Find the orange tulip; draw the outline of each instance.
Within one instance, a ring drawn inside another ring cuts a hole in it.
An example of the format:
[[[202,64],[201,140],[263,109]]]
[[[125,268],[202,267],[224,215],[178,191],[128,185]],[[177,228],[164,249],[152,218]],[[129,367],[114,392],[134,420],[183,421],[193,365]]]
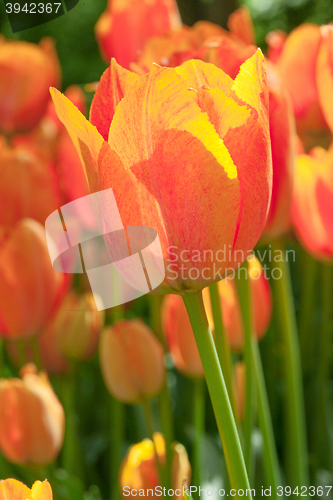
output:
[[[292,100],[298,132],[303,134],[308,129],[323,129],[327,128],[319,102],[316,78],[316,70],[318,53],[321,42],[321,36],[320,27],[314,24],[307,23],[297,27],[288,36],[281,51],[281,54],[277,61],[277,66],[283,82],[290,94]]]
[[[32,486],[31,490],[21,482],[15,479],[8,479],[4,480],[0,480],[0,500],[23,500],[21,499],[30,500],[53,500],[52,490],[50,485],[47,480],[43,481],[36,481]]]
[[[74,360],[87,361],[95,354],[98,346],[99,334],[104,322],[104,311],[98,311],[96,306],[95,299],[90,292],[78,297],[71,290],[62,301],[59,307],[52,316],[43,330],[37,339],[43,369],[44,369],[51,375],[56,375],[63,374],[69,371],[71,366],[69,360]],[[8,352],[14,364],[18,365],[21,357],[19,347],[13,342],[8,342],[6,346]],[[25,360],[34,361],[34,353],[31,345],[27,344],[25,347]]]
[[[45,373],[41,371],[38,375],[34,365],[28,364],[21,371],[21,379],[0,379],[0,449],[7,459],[15,463],[27,465],[45,465],[55,460],[61,448],[63,441],[65,420],[64,411]]]
[[[256,52],[254,27],[247,7],[242,7],[233,13],[229,18],[228,24],[230,32],[224,31],[220,27],[207,22],[203,28],[199,22],[192,28],[183,27],[182,32],[170,32],[163,37],[155,37],[147,42],[143,51],[136,64],[131,66],[137,72],[148,71],[151,64],[155,62],[164,66],[174,66],[190,59],[196,58],[214,64],[234,79],[237,75],[243,62]],[[286,232],[290,226],[290,208],[291,204],[294,170],[294,150],[293,145],[295,133],[295,126],[292,106],[289,95],[274,65],[266,60],[265,63],[269,93],[269,120],[273,170],[273,185],[272,198],[267,223],[264,230],[265,238],[274,238]]]
[[[36,220],[44,225],[47,217],[62,204],[61,197],[55,170],[54,165],[41,159],[38,154],[21,146],[10,148],[4,146],[0,151],[0,225],[10,227],[20,219],[28,217]]]
[[[333,87],[333,25],[321,26],[321,41],[320,48],[318,53],[316,71],[316,78],[319,100],[326,121],[329,126],[332,133],[333,133],[333,103],[332,99]]]
[[[139,320],[122,320],[102,332],[100,342],[100,360],[103,377],[108,390],[117,398],[126,403],[138,403],[160,392],[163,386],[165,378],[164,353],[162,346],[148,326]]]
[[[45,112],[49,99],[49,86],[59,86],[60,74],[60,67],[52,39],[43,39],[39,45],[21,41],[7,41],[1,36],[0,44],[0,133],[11,134],[29,130],[35,127]]]
[[[124,498],[126,497],[133,498],[137,495],[140,496],[148,496],[154,498],[159,497],[157,487],[161,488],[156,464],[155,449],[159,461],[162,466],[165,462],[165,441],[163,436],[156,432],[153,437],[154,443],[149,439],[145,439],[141,442],[131,446],[122,462],[119,475],[120,488]],[[183,482],[185,481],[189,486],[191,477],[191,468],[185,448],[179,443],[173,444],[173,455],[171,469],[171,486],[175,493],[173,498],[183,498]]]
[[[266,333],[270,322],[272,309],[272,298],[269,283],[258,259],[252,255],[248,260],[248,278],[250,281],[250,289],[252,301],[253,312],[254,330],[257,340],[260,340]],[[218,283],[224,325],[231,349],[238,352],[243,349],[244,339],[244,331],[238,296],[235,282],[233,277],[228,277]],[[209,293],[209,289],[203,289],[203,295],[204,303],[210,326],[214,331],[214,324]]]
[[[46,241],[44,228],[38,223],[29,219],[23,219],[17,223],[8,234],[0,234],[1,245],[0,256],[0,335],[8,339],[19,339],[31,336],[41,331],[57,306],[68,283],[68,279],[64,275],[59,273],[52,268]]]
[[[257,242],[265,224],[271,193],[271,157],[268,124],[268,98],[262,54],[260,50],[243,64],[235,81],[217,68],[199,61],[191,61],[173,69],[153,66],[149,75],[140,77],[123,69],[113,61],[102,77],[91,107],[89,123],[67,99],[54,89],[52,93],[59,118],[65,123],[80,154],[92,192],[112,187],[124,226],[148,226],[157,229],[162,249],[165,266],[165,280],[158,290],[195,291],[221,279],[227,271],[238,266]]]
[[[333,225],[332,221],[333,205],[333,145],[328,151],[318,147],[312,150],[309,155],[298,155],[296,163],[296,172],[294,194],[292,208],[292,219],[295,230],[300,241],[307,251],[314,255],[318,259],[325,260],[333,258]]]
[[[181,21],[175,0],[109,0],[107,9],[98,20],[95,29],[95,33],[101,53],[108,63],[113,56],[118,63],[127,68],[131,62],[135,60],[137,54],[143,47],[147,39],[154,36],[162,35],[171,29],[177,29],[181,27]]]
[[[192,328],[184,303],[181,296],[169,294],[163,299],[162,310],[162,322],[164,331],[172,359],[177,369],[186,375],[197,377],[203,377],[204,373],[198,350]]]

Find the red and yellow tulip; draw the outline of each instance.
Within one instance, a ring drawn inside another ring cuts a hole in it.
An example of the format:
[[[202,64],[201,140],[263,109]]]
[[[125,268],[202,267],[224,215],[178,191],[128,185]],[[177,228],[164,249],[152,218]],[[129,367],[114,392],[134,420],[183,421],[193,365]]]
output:
[[[66,126],[78,150],[85,169],[91,193],[112,187],[124,226],[149,226],[157,230],[161,244],[165,266],[165,280],[158,291],[194,291],[221,279],[228,269],[237,267],[257,242],[265,225],[271,195],[272,177],[270,140],[268,124],[268,94],[263,57],[259,50],[243,64],[235,80],[216,67],[199,61],[190,61],[174,69],[153,66],[149,74],[141,77],[123,69],[114,60],[102,77],[90,110],[90,122],[63,96],[54,89],[52,93],[58,115]],[[199,261],[193,254],[198,251],[202,256],[205,250],[211,252],[210,262]],[[225,248],[226,259],[221,265],[217,253]],[[171,262],[170,248],[176,256]],[[189,258],[181,259],[184,250]]]
[[[52,500],[53,498],[51,486],[47,480],[43,481],[36,481],[30,489],[18,480],[14,479],[6,479],[4,480],[0,480],[0,500],[23,500],[21,499],[30,500]]]

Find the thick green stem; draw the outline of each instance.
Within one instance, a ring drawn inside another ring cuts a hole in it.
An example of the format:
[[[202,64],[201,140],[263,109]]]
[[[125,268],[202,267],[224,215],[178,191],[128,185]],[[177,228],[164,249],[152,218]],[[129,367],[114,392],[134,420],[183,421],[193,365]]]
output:
[[[113,397],[108,395],[110,403],[109,405],[110,409],[110,482],[110,496],[111,500],[119,500],[121,497],[119,487],[118,475],[122,457],[122,446],[124,434],[124,405]]]
[[[276,448],[272,423],[269,406],[263,371],[259,349],[257,342],[253,338],[252,342],[253,364],[255,371],[257,386],[258,417],[259,421],[259,425],[262,433],[264,446],[264,465],[267,483],[267,487],[272,486],[272,498],[278,500],[277,492],[278,493],[277,487],[282,485]]]
[[[216,348],[222,371],[225,381],[230,402],[235,416],[235,403],[233,387],[231,354],[230,349],[224,326],[221,306],[221,302],[218,287],[218,283],[215,283],[209,286],[211,304],[214,323],[214,329]]]
[[[276,302],[275,302],[280,320],[280,333],[283,339],[284,351],[284,366],[286,385],[286,394],[285,423],[287,432],[285,453],[286,461],[286,472],[287,484],[293,488],[303,486],[307,486],[309,481],[308,477],[307,446],[303,391],[301,366],[299,345],[289,268],[286,260],[285,245],[277,241],[273,243],[275,272],[275,276],[273,276]]]
[[[201,292],[183,294],[183,299],[186,307],[195,337],[203,366],[219,432],[221,439],[231,484],[232,488],[238,490],[240,489],[249,490],[250,486],[240,442],[234,417],[223,375],[220,366],[213,338],[209,328],[207,319],[203,304]],[[252,499],[250,493],[247,498]]]
[[[205,429],[205,380],[202,378],[197,378],[193,380],[194,384],[194,431],[193,464],[193,484],[198,487],[201,486],[201,471],[203,462],[202,461],[202,453],[203,441]]]
[[[248,270],[247,261],[238,269],[236,282],[243,322],[245,338],[244,341],[244,358],[246,369],[246,373],[245,412],[243,425],[244,445],[244,457],[250,479],[252,478],[254,473],[253,466],[254,462],[252,454],[251,438],[254,424],[255,410],[255,395],[254,372],[252,350],[252,340],[253,330],[252,309],[250,287],[250,282],[248,278]]]
[[[171,445],[174,439],[173,420],[170,395],[166,376],[166,381],[163,388],[158,397],[160,419],[162,431],[165,439],[166,447],[166,462],[167,488],[171,487],[171,464],[172,460],[171,449]],[[163,332],[162,325],[161,315],[162,297],[150,294],[149,297],[150,315],[152,328],[157,337],[163,345],[165,352],[167,352],[167,348]]]

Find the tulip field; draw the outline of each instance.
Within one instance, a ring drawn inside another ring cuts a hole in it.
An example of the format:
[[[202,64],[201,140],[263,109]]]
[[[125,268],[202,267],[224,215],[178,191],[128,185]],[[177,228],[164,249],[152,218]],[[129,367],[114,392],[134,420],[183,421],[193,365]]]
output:
[[[141,498],[189,500],[307,497],[333,499],[333,6],[329,0],[245,0],[95,0],[32,2],[5,0],[0,4],[0,500],[121,500]]]

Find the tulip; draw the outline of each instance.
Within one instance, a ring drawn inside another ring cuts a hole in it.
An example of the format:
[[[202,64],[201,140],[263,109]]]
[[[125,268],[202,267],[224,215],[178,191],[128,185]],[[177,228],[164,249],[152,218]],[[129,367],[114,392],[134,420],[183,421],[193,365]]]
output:
[[[0,225],[10,227],[20,219],[28,217],[36,220],[40,223],[44,225],[46,218],[61,205],[61,197],[55,170],[53,165],[49,162],[42,160],[36,152],[30,151],[25,147],[19,146],[12,148],[7,148],[5,145],[0,151]]]
[[[153,66],[149,74],[139,77],[123,69],[113,61],[102,77],[91,107],[89,123],[65,97],[53,89],[52,93],[58,115],[66,126],[80,154],[92,192],[112,188],[124,226],[147,226],[158,230],[165,266],[165,279],[158,291],[195,291],[219,280],[245,259],[244,253],[252,249],[258,240],[265,225],[271,192],[271,156],[268,126],[268,96],[262,55],[259,51],[243,64],[237,77],[233,80],[217,68],[199,61],[191,61],[173,69]],[[221,254],[224,250],[225,259],[221,265]]]
[[[272,298],[269,283],[258,259],[253,254],[248,260],[248,278],[250,281],[250,289],[253,311],[254,330],[257,340],[260,340],[266,333],[270,322],[272,309]],[[221,303],[223,321],[231,350],[238,352],[242,351],[244,343],[244,330],[239,301],[235,282],[233,277],[228,277],[218,283],[219,292]],[[204,288],[203,293],[204,303],[210,326],[214,331],[214,324],[210,301],[209,290]]]
[[[122,320],[102,332],[100,342],[100,360],[103,377],[108,390],[121,401],[127,403],[138,403],[159,393],[163,386],[165,378],[164,353],[162,346],[148,326],[139,320]]]
[[[131,446],[121,464],[119,476],[120,487],[124,497],[128,496],[131,498],[136,495],[128,495],[126,491],[137,490],[137,495],[144,496],[148,496],[154,498],[158,496],[153,494],[149,489],[153,489],[160,485],[156,463],[156,455],[162,466],[165,462],[165,444],[164,437],[158,433],[154,433],[153,437],[154,442],[149,439],[145,439],[141,442]],[[189,486],[191,477],[191,468],[185,448],[179,443],[173,444],[173,455],[171,469],[171,486],[174,491],[180,489],[180,495],[175,494],[173,498],[183,498],[183,484],[185,480]]]
[[[143,48],[145,41],[151,37],[161,35],[172,29],[177,29],[181,27],[181,21],[175,0],[109,0],[107,9],[98,20],[95,29],[95,33],[102,56],[108,63],[113,56],[118,63],[127,68],[131,62],[135,60],[137,53]]]
[[[332,55],[333,45],[333,25],[321,26],[321,42],[317,58],[316,73],[316,79],[319,101],[326,121],[329,126],[332,133],[333,133],[333,106],[332,102],[333,82],[333,75],[332,71],[333,65],[333,59]]]
[[[51,375],[57,375],[67,373],[70,369],[70,360],[83,361],[87,361],[92,358],[96,351],[98,346],[99,334],[104,322],[104,311],[97,311],[96,301],[99,297],[94,297],[90,292],[78,297],[71,290],[64,298],[59,307],[52,316],[43,330],[37,339],[42,365],[45,370]],[[20,358],[20,352],[18,346],[13,342],[8,342],[6,346],[8,352],[14,364],[19,366]],[[34,353],[32,348],[28,343],[25,347],[25,360],[34,361]]]
[[[298,132],[303,134],[307,129],[322,130],[327,127],[321,108],[319,104],[316,80],[316,69],[318,53],[321,42],[321,36],[320,27],[314,24],[308,23],[300,26],[293,30],[288,36],[283,46],[280,56],[277,61],[277,66],[283,82],[291,96]]]
[[[11,231],[0,235],[1,239],[0,262],[0,334],[7,339],[20,339],[29,337],[41,331],[58,305],[68,283],[68,278],[54,270],[51,264],[45,236],[44,228],[38,223],[29,219],[23,219],[15,224]]]
[[[0,447],[1,451],[9,461],[20,464],[42,466],[54,461],[62,447],[65,421],[64,411],[48,379],[46,373],[42,372],[38,374],[34,365],[28,364],[21,371],[21,379],[0,379]]]
[[[53,498],[51,486],[47,480],[42,481],[36,481],[32,486],[31,490],[21,482],[15,479],[8,479],[4,480],[0,480],[0,500],[20,500],[24,499],[29,500],[52,500]]]
[[[36,126],[44,114],[49,100],[49,86],[59,86],[60,76],[60,68],[59,63],[52,39],[42,39],[39,45],[21,41],[7,41],[1,36],[0,44],[0,132],[9,135],[14,133],[27,131]]]
[[[203,377],[204,373],[197,346],[195,340],[191,324],[183,301],[181,296],[169,294],[163,299],[162,308],[162,324],[172,359],[177,369],[186,375],[196,377]]]
[[[234,388],[236,407],[237,414],[240,421],[242,421],[244,417],[245,409],[245,396],[246,374],[246,368],[244,362],[239,361],[234,364]]]
[[[333,225],[332,221],[333,199],[333,146],[327,151],[319,147],[312,150],[309,155],[298,155],[296,163],[296,172],[294,193],[292,207],[292,222],[297,235],[300,241],[307,251],[311,253],[316,258],[322,260],[331,260],[333,257]]]
[[[171,32],[163,37],[156,37],[147,42],[143,51],[136,65],[132,65],[135,71],[143,70],[148,71],[151,64],[155,62],[164,66],[174,66],[190,59],[197,58],[216,65],[232,78],[236,78],[242,63],[256,52],[254,28],[249,11],[245,6],[236,11],[229,17],[228,24],[230,32],[225,31],[215,25],[211,24],[205,29],[200,29],[200,22],[192,28],[182,29],[182,37],[179,32]],[[266,226],[263,232],[265,239],[275,238],[286,232],[290,226],[290,210],[292,195],[294,168],[294,154],[295,126],[292,105],[289,95],[275,66],[266,59],[265,64],[269,94],[269,119],[273,172],[273,183],[272,198]]]

